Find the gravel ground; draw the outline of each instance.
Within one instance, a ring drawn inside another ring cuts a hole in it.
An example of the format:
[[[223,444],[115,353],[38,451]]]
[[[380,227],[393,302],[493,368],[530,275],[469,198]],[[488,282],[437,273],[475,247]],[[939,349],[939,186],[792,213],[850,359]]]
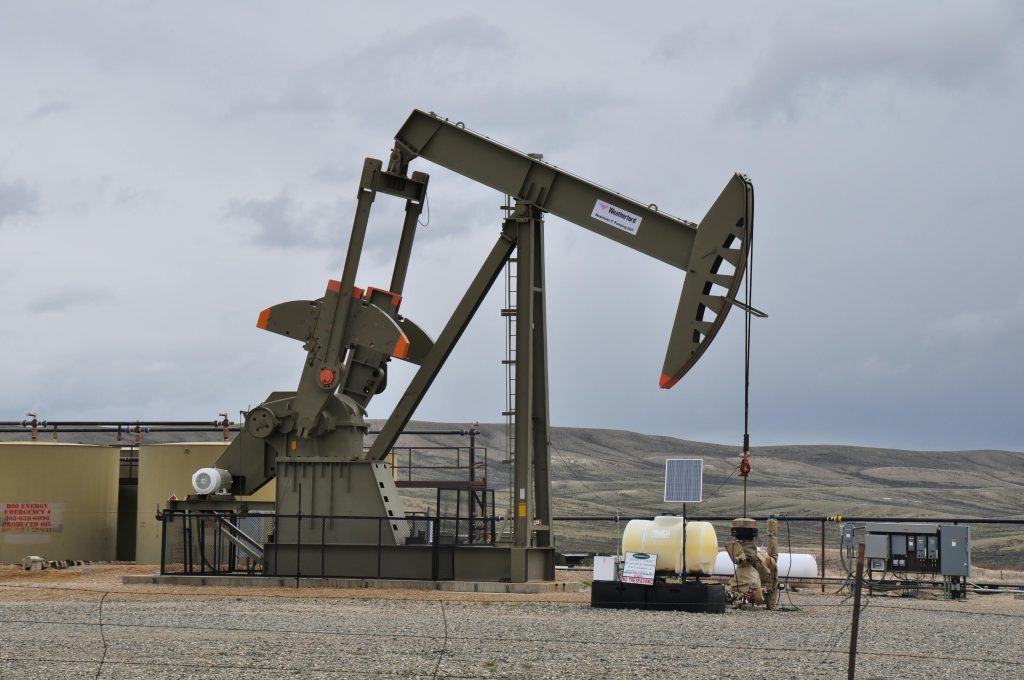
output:
[[[731,611],[723,615],[591,609],[588,594],[529,595],[486,595],[406,591],[203,588],[120,584],[122,573],[146,573],[152,569],[119,566],[79,568],[35,574],[0,567],[0,678],[268,678],[291,677],[598,678],[822,678],[845,677],[851,607],[836,596],[793,592],[783,611]],[[858,678],[1024,677],[1024,602],[1009,595],[990,595],[959,602],[873,597],[862,614]]]

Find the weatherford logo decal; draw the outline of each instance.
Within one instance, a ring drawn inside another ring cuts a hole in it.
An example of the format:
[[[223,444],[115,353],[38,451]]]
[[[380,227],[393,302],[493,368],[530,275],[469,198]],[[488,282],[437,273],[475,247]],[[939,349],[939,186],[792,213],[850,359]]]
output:
[[[628,233],[632,235],[636,234],[640,225],[642,218],[638,215],[629,212],[599,199],[596,202],[592,212],[591,217]]]

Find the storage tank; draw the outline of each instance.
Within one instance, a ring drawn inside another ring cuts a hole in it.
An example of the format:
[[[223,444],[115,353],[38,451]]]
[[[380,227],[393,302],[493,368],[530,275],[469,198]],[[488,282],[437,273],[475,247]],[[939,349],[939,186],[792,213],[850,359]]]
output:
[[[684,566],[683,552],[684,548],[683,533],[684,521],[682,517],[663,515],[650,520],[630,520],[623,531],[622,552],[646,552],[657,556],[656,571],[681,574]],[[712,523],[700,521],[686,522],[685,561],[687,573],[695,575],[712,575],[718,550],[717,536]]]
[[[789,553],[780,553],[778,559],[778,565],[777,570],[779,578],[784,579],[788,577],[813,578],[819,576],[818,565],[813,554]]]
[[[20,563],[25,556],[41,556],[49,560],[85,560],[108,561],[116,558],[119,485],[119,447],[41,442],[1,442],[0,450],[0,563]]]
[[[803,553],[780,553],[777,562],[777,569],[778,577],[783,580],[789,577],[812,578],[818,576],[818,566],[814,555]],[[714,575],[720,575],[733,576],[735,572],[735,566],[730,557],[725,551],[720,551],[717,556],[714,567]]]

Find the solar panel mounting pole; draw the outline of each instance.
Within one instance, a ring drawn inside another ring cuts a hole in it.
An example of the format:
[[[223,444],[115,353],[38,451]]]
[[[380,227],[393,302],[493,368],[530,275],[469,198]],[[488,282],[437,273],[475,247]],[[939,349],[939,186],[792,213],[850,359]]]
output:
[[[683,503],[683,517],[684,521],[683,526],[683,567],[682,581],[685,581],[687,573],[686,556],[686,545],[687,523],[687,504]]]

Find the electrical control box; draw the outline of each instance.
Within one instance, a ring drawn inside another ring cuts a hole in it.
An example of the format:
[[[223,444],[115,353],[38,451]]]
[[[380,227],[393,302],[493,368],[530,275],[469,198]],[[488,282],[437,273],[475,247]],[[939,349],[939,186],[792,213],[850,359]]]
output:
[[[970,576],[970,528],[966,526],[941,526],[939,534],[939,549],[941,573],[946,576]]]
[[[842,547],[849,548],[854,547],[855,545],[856,525],[852,522],[848,522],[842,525],[842,536],[841,543]]]
[[[865,557],[869,559],[869,571],[887,571],[899,575],[904,573],[927,574],[940,574],[944,576],[968,576],[970,570],[969,527],[916,523],[895,523],[878,522],[864,524]],[[845,546],[846,531],[844,526],[843,541]]]

